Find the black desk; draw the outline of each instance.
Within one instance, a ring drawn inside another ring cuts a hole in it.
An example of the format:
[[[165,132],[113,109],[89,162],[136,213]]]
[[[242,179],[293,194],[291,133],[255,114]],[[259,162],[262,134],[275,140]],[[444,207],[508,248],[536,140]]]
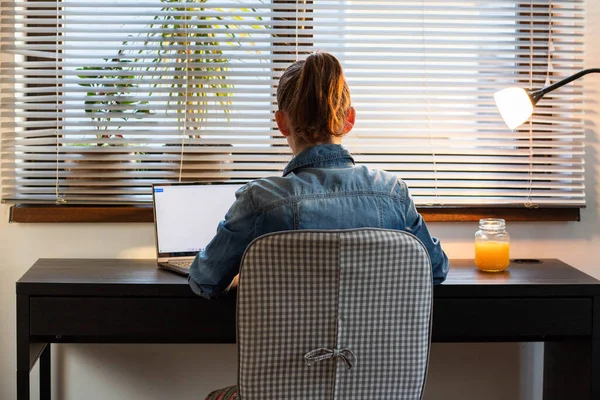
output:
[[[30,369],[40,359],[40,391],[42,400],[50,399],[50,343],[235,343],[235,294],[211,302],[194,296],[184,278],[155,268],[154,260],[98,259],[40,259],[17,283],[17,400],[29,399]],[[544,399],[600,399],[600,281],[593,278],[557,260],[545,260],[540,264],[512,264],[507,273],[487,274],[476,271],[471,260],[453,260],[447,282],[435,288],[433,340],[437,342],[483,342],[494,341],[511,342],[546,341],[544,371]]]

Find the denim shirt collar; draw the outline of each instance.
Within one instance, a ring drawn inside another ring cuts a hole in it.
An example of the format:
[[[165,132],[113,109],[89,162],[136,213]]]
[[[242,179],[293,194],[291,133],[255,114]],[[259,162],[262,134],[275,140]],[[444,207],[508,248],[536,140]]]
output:
[[[283,177],[294,171],[303,168],[314,168],[327,166],[332,167],[349,167],[355,165],[355,161],[348,151],[340,145],[334,144],[325,144],[307,148],[293,158],[286,167],[283,172]]]

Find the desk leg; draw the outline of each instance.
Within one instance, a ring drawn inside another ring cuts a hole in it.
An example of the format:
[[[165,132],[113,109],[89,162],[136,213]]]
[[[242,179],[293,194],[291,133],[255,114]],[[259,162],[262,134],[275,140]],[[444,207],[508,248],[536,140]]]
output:
[[[29,394],[30,389],[29,384],[30,384],[29,377],[29,371],[17,371],[17,400],[30,400],[30,392]]]
[[[543,396],[543,400],[585,400],[596,399],[599,397],[590,397],[592,386],[591,364],[592,360],[591,353],[591,341],[582,341],[580,342],[546,342],[544,345],[544,363]]]
[[[593,331],[591,349],[591,399],[600,399],[600,296],[594,297],[593,310]]]
[[[29,341],[30,337],[29,332],[29,296],[21,295],[17,295],[17,332],[16,336],[17,346],[17,400],[30,400],[30,345]]]
[[[42,353],[40,357],[40,368],[39,372],[40,376],[40,400],[51,400],[51,343],[48,343]]]
[[[600,340],[595,340],[592,344],[592,369],[591,367],[592,375],[591,386],[592,399],[600,399]]]

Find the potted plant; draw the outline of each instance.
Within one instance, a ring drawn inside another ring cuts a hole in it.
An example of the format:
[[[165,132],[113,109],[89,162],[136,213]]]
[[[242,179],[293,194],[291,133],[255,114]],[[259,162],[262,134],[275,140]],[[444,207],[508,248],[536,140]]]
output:
[[[123,134],[103,133],[109,128],[102,122],[109,122],[116,117],[126,121],[132,118],[140,118],[152,113],[152,104],[146,101],[134,101],[130,90],[146,83],[151,88],[171,88],[168,95],[174,99],[167,103],[179,105],[176,112],[180,115],[179,119],[187,118],[187,137],[196,141],[201,138],[202,123],[206,118],[205,108],[196,106],[212,103],[219,105],[222,113],[227,116],[234,87],[227,81],[228,61],[219,46],[223,44],[223,40],[207,28],[223,29],[237,28],[237,25],[228,24],[221,16],[205,16],[201,14],[208,0],[193,0],[186,3],[188,13],[183,13],[182,3],[178,0],[159,0],[164,5],[148,26],[152,29],[141,38],[123,42],[124,47],[111,62],[111,66],[101,67],[85,67],[78,69],[87,72],[79,77],[87,80],[98,78],[98,83],[84,83],[91,89],[87,92],[86,111],[97,124],[98,135],[105,143],[97,145],[107,145],[106,139],[116,139],[121,144],[126,137],[126,129]],[[172,84],[161,82],[162,72],[165,68],[164,63],[176,61],[175,74],[180,77],[187,75],[186,82]],[[194,161],[185,162],[186,167],[200,170],[209,163],[213,165],[216,161],[202,161],[198,155]],[[159,49],[135,50],[126,48],[129,43],[142,43],[147,47],[160,43]],[[242,8],[234,8],[229,10],[216,9],[225,13],[231,11],[251,13],[252,9]],[[236,45],[236,34],[230,33],[231,44]],[[201,89],[217,89],[210,96]],[[185,143],[186,148],[194,146],[207,146],[207,144],[193,144]],[[196,107],[189,107],[186,114],[182,105],[186,103]],[[189,44],[183,49],[181,45],[185,40]],[[261,25],[254,25],[253,29],[263,29]],[[114,75],[107,74],[107,71],[116,71]],[[188,91],[182,90],[187,82]],[[143,62],[152,66],[139,66]],[[103,74],[94,75],[100,69]],[[210,170],[215,171],[215,166],[211,165]],[[172,144],[169,146],[179,146],[182,144]],[[198,4],[191,8],[190,3]],[[139,169],[145,169],[140,164]],[[260,21],[260,17],[253,17]],[[186,63],[186,59],[193,61]]]

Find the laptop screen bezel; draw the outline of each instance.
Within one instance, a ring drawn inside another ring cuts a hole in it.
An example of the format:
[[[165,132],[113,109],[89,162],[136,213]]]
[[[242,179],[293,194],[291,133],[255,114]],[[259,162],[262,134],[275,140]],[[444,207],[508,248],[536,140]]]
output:
[[[191,186],[224,185],[233,185],[241,187],[247,183],[247,181],[220,181],[216,182],[208,181],[203,181],[201,182],[180,182],[158,183],[152,183],[152,202],[154,218],[155,245],[157,258],[192,257],[197,255],[198,251],[184,252],[159,252],[158,235],[158,228],[156,212],[155,195],[155,187],[176,186]]]

